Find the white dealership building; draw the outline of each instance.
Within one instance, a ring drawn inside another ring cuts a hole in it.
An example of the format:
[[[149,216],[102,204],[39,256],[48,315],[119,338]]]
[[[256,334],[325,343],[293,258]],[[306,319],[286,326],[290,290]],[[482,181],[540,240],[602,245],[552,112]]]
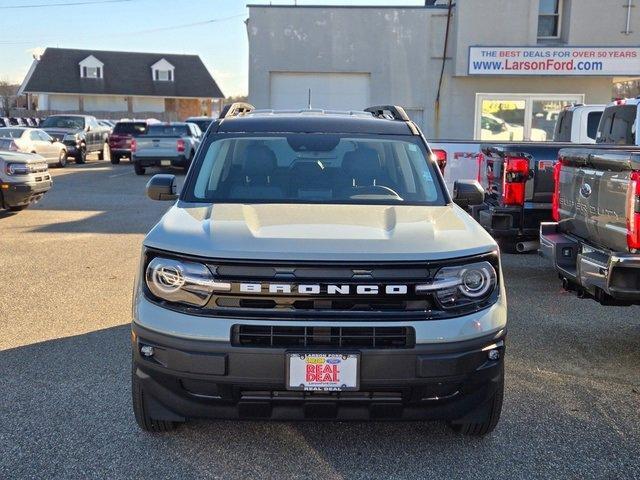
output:
[[[249,100],[260,108],[307,108],[310,95],[312,108],[358,109],[377,104],[396,104],[405,106],[408,112],[423,128],[428,138],[540,140],[550,139],[557,114],[563,106],[573,103],[603,103],[611,101],[614,81],[640,76],[640,7],[637,0],[619,2],[595,0],[458,0],[449,5],[448,0],[438,0],[419,7],[383,7],[251,5],[247,27],[249,42]]]

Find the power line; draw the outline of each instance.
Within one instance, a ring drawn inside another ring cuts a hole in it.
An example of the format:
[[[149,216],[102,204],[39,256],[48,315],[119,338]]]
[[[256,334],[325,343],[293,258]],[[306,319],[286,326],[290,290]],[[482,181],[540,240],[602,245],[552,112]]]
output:
[[[93,5],[99,4],[118,3],[130,2],[134,0],[98,0],[94,1],[82,1],[74,2],[56,3],[40,4],[22,5],[18,5],[0,6],[0,9],[22,9],[35,8],[58,7],[72,6]]]
[[[245,17],[246,13],[231,16],[190,23],[157,28],[130,32],[118,32],[118,35],[125,36],[129,36],[140,35],[185,28],[201,26],[230,20],[241,17]],[[55,40],[60,37],[35,37],[34,39],[27,41],[8,41],[0,40],[0,45],[21,45],[32,44],[39,41]],[[99,34],[95,35],[80,35],[73,38],[96,38],[105,37],[104,34]]]

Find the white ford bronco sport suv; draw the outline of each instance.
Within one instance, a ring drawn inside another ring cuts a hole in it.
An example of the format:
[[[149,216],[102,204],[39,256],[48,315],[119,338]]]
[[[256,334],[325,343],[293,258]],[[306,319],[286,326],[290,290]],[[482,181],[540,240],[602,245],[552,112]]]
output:
[[[142,430],[167,431],[188,418],[203,417],[236,419],[445,420],[458,432],[480,436],[492,431],[499,419],[503,397],[504,375],[503,367],[507,311],[497,243],[461,207],[482,202],[483,191],[475,181],[457,182],[452,200],[424,137],[399,106],[372,107],[363,112],[328,112],[316,110],[279,112],[255,110],[248,104],[234,104],[209,128],[178,195],[174,175],[154,175],[147,185],[148,197],[176,202],[144,239],[140,271],[135,285],[132,332],[132,384],[134,416]]]

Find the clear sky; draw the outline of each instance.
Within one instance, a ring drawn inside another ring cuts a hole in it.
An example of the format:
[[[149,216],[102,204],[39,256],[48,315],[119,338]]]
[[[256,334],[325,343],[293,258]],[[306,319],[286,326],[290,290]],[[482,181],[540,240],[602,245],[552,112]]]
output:
[[[0,0],[0,77],[20,84],[32,61],[32,52],[39,51],[48,46],[57,47],[172,53],[199,54],[227,96],[247,93],[248,45],[244,22],[248,15],[246,4],[293,4],[294,0],[134,0]],[[298,0],[298,4],[387,5],[422,5],[424,0]],[[204,23],[210,20],[220,21]]]

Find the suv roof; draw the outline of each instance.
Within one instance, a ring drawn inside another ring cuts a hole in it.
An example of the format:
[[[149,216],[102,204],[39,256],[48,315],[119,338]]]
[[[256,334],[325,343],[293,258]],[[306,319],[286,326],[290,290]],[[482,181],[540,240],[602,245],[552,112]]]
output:
[[[366,111],[335,111],[315,109],[301,110],[256,110],[247,103],[238,108],[235,104],[224,110],[217,122],[217,127],[213,127],[209,130],[217,133],[236,132],[277,132],[300,133],[351,133],[397,135],[418,135],[419,131],[401,107],[390,106],[378,107],[372,107]]]

